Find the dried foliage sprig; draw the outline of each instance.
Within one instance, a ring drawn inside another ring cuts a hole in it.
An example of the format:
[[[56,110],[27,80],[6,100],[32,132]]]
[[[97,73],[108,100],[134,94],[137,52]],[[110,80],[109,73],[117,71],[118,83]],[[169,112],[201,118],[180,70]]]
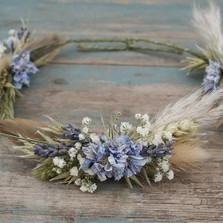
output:
[[[48,126],[44,123],[35,122],[31,120],[21,119],[9,120],[11,119],[0,120],[0,134],[9,137],[15,143],[14,149],[25,153],[20,157],[38,160],[39,164],[33,169],[33,175],[42,180],[57,181],[68,184],[72,183],[80,187],[80,191],[93,193],[96,190],[98,181],[105,181],[109,179],[118,180],[125,179],[128,185],[132,188],[134,182],[142,187],[145,181],[150,185],[152,181],[158,182],[166,178],[170,180],[174,178],[174,171],[191,171],[202,161],[208,158],[208,154],[202,149],[203,142],[202,138],[205,133],[207,137],[208,132],[206,127],[217,122],[222,117],[223,111],[222,97],[223,91],[220,90],[204,95],[203,91],[199,90],[192,94],[183,98],[174,104],[168,106],[154,118],[150,119],[148,115],[136,114],[134,123],[120,121],[121,114],[115,115],[110,122],[106,122],[102,117],[102,125],[101,129],[94,129],[91,119],[87,117],[83,118],[81,127],[77,127],[71,124],[65,125],[48,117],[52,123]]]

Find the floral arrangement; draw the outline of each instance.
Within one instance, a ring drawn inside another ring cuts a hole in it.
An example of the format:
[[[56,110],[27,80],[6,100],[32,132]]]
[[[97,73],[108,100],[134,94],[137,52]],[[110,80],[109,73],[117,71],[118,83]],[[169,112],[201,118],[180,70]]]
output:
[[[202,90],[198,90],[191,95],[181,99],[174,104],[169,105],[155,117],[151,119],[147,114],[135,114],[133,124],[125,121],[120,121],[120,113],[114,116],[109,123],[102,118],[102,128],[94,128],[92,120],[88,117],[83,118],[81,127],[77,127],[71,124],[64,125],[56,121],[49,117],[51,124],[48,126],[47,124],[24,119],[5,119],[0,120],[0,134],[9,137],[16,145],[12,148],[23,152],[22,158],[32,159],[35,164],[38,160],[38,164],[33,170],[33,175],[41,180],[58,181],[67,184],[75,184],[84,192],[94,192],[97,188],[97,183],[112,179],[118,181],[124,178],[131,189],[135,183],[142,187],[144,183],[159,182],[164,179],[173,180],[176,170],[178,174],[182,171],[191,170],[196,167],[199,163],[209,156],[202,148],[204,134],[207,139],[207,134],[206,127],[219,121],[223,113],[222,94],[222,90],[217,90],[208,94],[204,94]]]
[[[31,75],[39,72],[38,67],[42,66],[49,62],[57,55],[58,49],[66,45],[72,43],[97,42],[107,42],[107,39],[94,39],[84,38],[68,39],[60,37],[55,34],[46,35],[42,37],[35,37],[34,32],[30,31],[22,19],[22,27],[18,30],[10,30],[9,35],[6,39],[0,42],[0,119],[9,118],[14,118],[14,106],[16,95],[21,95],[20,90],[25,86],[30,86],[31,80]]]
[[[39,71],[37,67],[43,65],[51,60],[56,54],[57,50],[61,45],[61,39],[56,35],[48,35],[41,38],[35,38],[33,32],[29,31],[24,22],[22,20],[22,27],[18,30],[10,30],[9,35],[5,40],[0,43],[0,106],[0,118],[14,118],[14,111],[13,107],[15,100],[16,95],[20,95],[19,91],[22,87],[30,85],[30,75],[35,74]]]

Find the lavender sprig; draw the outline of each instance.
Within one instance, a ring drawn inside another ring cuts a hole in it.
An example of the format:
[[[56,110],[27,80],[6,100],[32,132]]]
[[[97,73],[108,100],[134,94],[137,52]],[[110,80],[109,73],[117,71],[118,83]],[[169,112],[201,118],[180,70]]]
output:
[[[220,63],[210,60],[209,61],[209,65],[207,66],[205,70],[206,74],[205,78],[203,80],[203,85],[202,83],[205,92],[208,93],[213,91],[216,90],[220,80],[221,76],[221,74]]]

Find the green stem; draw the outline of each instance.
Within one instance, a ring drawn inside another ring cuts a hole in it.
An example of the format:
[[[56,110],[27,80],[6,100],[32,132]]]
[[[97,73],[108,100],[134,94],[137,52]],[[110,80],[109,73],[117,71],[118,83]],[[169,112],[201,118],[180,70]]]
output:
[[[128,46],[123,46],[117,47],[109,46],[103,47],[105,46],[96,46],[84,45],[80,44],[82,45],[78,45],[78,48],[83,51],[119,51],[136,50],[145,51],[160,52],[164,52],[177,54],[181,54],[183,53],[174,49],[162,48],[142,47],[142,46],[133,45],[126,47]]]
[[[34,139],[28,138],[23,137],[19,136],[12,135],[3,133],[0,132],[0,136],[2,136],[10,138],[14,138],[18,140],[18,141],[21,140],[32,142],[37,143],[42,143],[46,144],[46,142]]]
[[[149,38],[137,38],[134,37],[130,38],[85,38],[69,39],[64,41],[62,45],[63,45],[71,43],[123,43],[126,45],[124,46],[88,46],[80,45],[80,49],[82,50],[86,50],[90,51],[91,50],[112,51],[133,50],[145,50],[152,51],[176,53],[177,54],[183,53],[187,53],[189,54],[200,58],[202,55],[196,51],[190,50],[192,49],[185,48],[173,43],[170,43],[161,41],[153,40]],[[155,45],[164,46],[168,48],[157,48],[143,47],[135,44],[135,43],[139,43],[142,42],[149,43]]]

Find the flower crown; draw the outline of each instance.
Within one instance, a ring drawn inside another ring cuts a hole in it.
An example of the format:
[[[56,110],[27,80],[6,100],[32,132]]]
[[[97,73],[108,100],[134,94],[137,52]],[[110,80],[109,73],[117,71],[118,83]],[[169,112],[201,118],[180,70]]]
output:
[[[165,52],[173,50],[180,52],[186,52],[196,57],[186,59],[189,64],[186,68],[190,71],[206,67],[207,74],[204,80],[204,88],[188,96],[169,106],[151,120],[147,114],[135,114],[135,124],[120,120],[121,114],[117,114],[108,122],[101,118],[102,124],[101,128],[97,129],[93,127],[91,119],[87,117],[83,118],[81,127],[77,127],[71,124],[64,125],[59,122],[49,118],[52,124],[48,126],[44,123],[40,123],[24,119],[0,120],[0,134],[14,140],[14,149],[21,151],[26,154],[20,157],[38,160],[39,164],[33,169],[33,175],[42,180],[58,181],[69,184],[73,183],[79,187],[81,191],[93,193],[97,188],[97,182],[102,182],[109,179],[118,180],[125,179],[130,188],[135,183],[142,187],[145,181],[149,184],[158,182],[166,178],[170,180],[174,179],[174,171],[181,171],[190,170],[197,166],[202,160],[208,158],[208,154],[202,149],[202,135],[208,133],[202,128],[217,123],[223,115],[222,90],[217,90],[217,85],[220,80],[222,57],[222,35],[220,27],[220,12],[216,6],[210,3],[210,10],[204,11],[195,9],[194,14],[195,24],[207,41],[207,49],[201,49],[200,53],[177,46],[173,44],[168,44],[147,39],[132,39],[136,42],[144,41],[144,42],[167,46]],[[0,46],[0,56],[1,112],[1,118],[13,118],[13,103],[15,99],[16,89],[20,89],[25,85],[30,86],[30,74],[34,74],[38,71],[37,67],[53,58],[57,49],[71,42],[123,42],[127,45],[125,49],[137,49],[130,40],[111,40],[93,40],[85,39],[62,40],[55,35],[36,41],[29,30],[24,26],[18,31],[11,30],[8,37]],[[206,32],[206,26],[213,25],[212,19],[217,21],[213,30]],[[106,50],[106,48],[99,47],[98,50]],[[159,48],[154,51],[161,51]]]

